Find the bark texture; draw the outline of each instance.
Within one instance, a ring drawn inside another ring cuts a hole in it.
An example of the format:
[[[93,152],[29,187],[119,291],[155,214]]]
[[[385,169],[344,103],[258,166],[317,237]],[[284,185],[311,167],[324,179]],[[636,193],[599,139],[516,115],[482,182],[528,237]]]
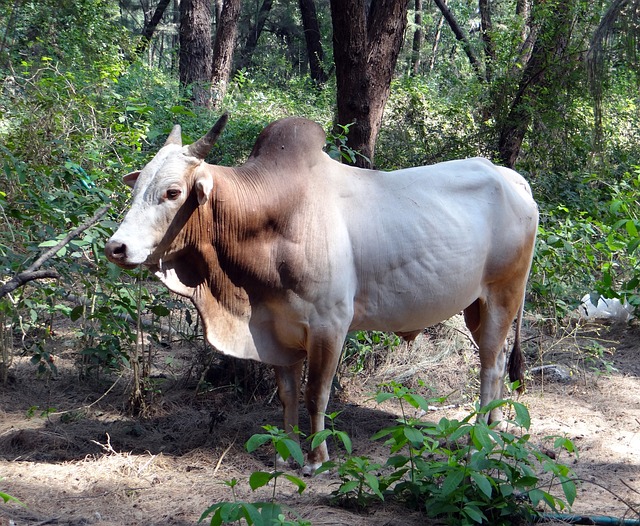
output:
[[[322,85],[327,81],[328,77],[323,65],[324,56],[316,8],[314,0],[299,0],[299,4],[303,25],[311,78],[318,85]]]
[[[535,102],[539,97],[548,96],[547,92],[554,80],[554,74],[561,71],[565,68],[566,62],[563,58],[568,45],[570,32],[573,19],[573,0],[560,0],[556,8],[558,16],[545,18],[535,40],[530,57],[526,63],[515,95],[510,105],[508,113],[499,125],[498,152],[500,162],[506,166],[513,168],[519,155],[522,143],[532,119],[531,110]]]
[[[337,90],[337,123],[341,125],[351,125],[348,137],[348,146],[361,153],[354,164],[364,167],[371,167],[375,151],[375,143],[381,126],[384,108],[390,93],[390,85],[407,24],[408,0],[380,0],[369,3],[365,0],[331,0],[331,9],[333,28],[333,43]]]
[[[240,0],[225,0],[223,6],[217,30],[213,51],[213,59],[211,80],[212,92],[212,103],[215,108],[219,107],[226,93],[229,79],[232,70],[234,49],[237,35],[237,28],[241,4]]]
[[[179,75],[180,81],[183,86],[192,88],[192,97],[196,105],[207,107],[211,106],[211,99],[209,86],[211,81],[212,67],[211,24],[211,6],[209,0],[182,0],[180,4],[180,48]]]

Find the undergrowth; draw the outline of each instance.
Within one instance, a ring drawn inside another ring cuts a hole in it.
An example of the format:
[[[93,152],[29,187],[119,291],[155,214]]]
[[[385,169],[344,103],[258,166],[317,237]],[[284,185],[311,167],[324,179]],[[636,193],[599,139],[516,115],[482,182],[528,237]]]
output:
[[[329,472],[340,480],[331,496],[332,504],[362,510],[378,503],[394,500],[431,518],[443,520],[452,525],[532,523],[544,507],[555,511],[568,511],[576,498],[575,476],[569,467],[558,460],[560,453],[577,454],[573,443],[565,437],[547,437],[551,445],[544,452],[531,442],[529,410],[523,404],[509,400],[499,400],[471,412],[461,420],[443,418],[436,422],[425,421],[409,413],[422,414],[441,399],[427,399],[403,385],[392,382],[383,386],[374,397],[379,404],[392,401],[400,405],[401,415],[394,425],[380,430],[372,436],[372,440],[383,440],[388,449],[387,461],[377,462],[367,456],[353,456],[349,435],[336,428],[337,412],[327,416],[330,428],[309,437],[311,449],[330,437],[342,446],[344,454],[334,461],[325,462],[315,473]],[[212,526],[244,521],[249,525],[310,524],[301,518],[286,518],[296,514],[277,503],[276,487],[279,479],[284,478],[295,485],[301,494],[307,486],[297,477],[281,471],[252,473],[248,480],[252,491],[271,483],[272,493],[270,502],[242,502],[235,498],[236,479],[225,482],[232,489],[233,501],[216,503],[205,511],[200,520],[207,519]],[[298,443],[281,430],[266,426],[266,434],[253,435],[247,443],[248,452],[270,442],[273,448],[275,461],[278,455],[286,460],[290,457],[302,466],[302,454]],[[500,423],[486,424],[486,416],[498,407],[511,415]]]

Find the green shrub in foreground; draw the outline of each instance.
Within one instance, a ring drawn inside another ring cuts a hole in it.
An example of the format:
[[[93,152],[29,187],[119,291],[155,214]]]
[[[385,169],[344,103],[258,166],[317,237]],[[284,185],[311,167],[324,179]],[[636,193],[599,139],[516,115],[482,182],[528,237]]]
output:
[[[394,425],[374,433],[373,440],[384,439],[389,449],[389,457],[383,465],[365,456],[353,456],[351,440],[345,432],[336,429],[335,424],[338,413],[327,415],[330,424],[328,429],[309,437],[312,448],[328,438],[340,442],[347,456],[323,464],[315,474],[332,470],[340,480],[338,488],[332,492],[333,502],[362,509],[375,503],[391,498],[423,511],[427,516],[445,520],[451,524],[462,525],[482,524],[505,525],[533,521],[542,507],[547,506],[555,511],[569,509],[576,497],[576,487],[571,470],[531,444],[529,411],[523,404],[501,399],[473,411],[461,420],[442,418],[438,423],[426,422],[407,413],[412,408],[422,413],[443,399],[427,399],[398,383],[389,383],[374,396],[378,403],[393,400],[401,406],[401,416]],[[287,519],[283,507],[276,503],[276,490],[279,479],[283,478],[294,484],[301,494],[307,485],[297,477],[277,470],[272,472],[257,471],[250,475],[249,483],[252,490],[272,484],[271,501],[250,503],[238,501],[235,497],[236,480],[226,481],[234,496],[234,501],[216,503],[203,513],[200,521],[208,519],[212,526],[244,521],[249,525],[310,525],[308,521]],[[266,433],[253,435],[245,445],[250,452],[265,444],[271,444],[274,451],[274,465],[279,456],[285,461],[291,458],[302,466],[303,456],[300,447],[287,433],[272,426],[265,426]],[[484,416],[497,407],[513,414],[499,425],[485,423]],[[553,449],[575,453],[573,442],[563,437],[548,437],[553,443]],[[562,497],[555,496],[551,490],[561,490]]]
[[[571,470],[551,458],[530,443],[530,417],[527,408],[518,402],[499,400],[472,412],[461,421],[442,418],[437,424],[407,415],[407,405],[426,412],[434,400],[428,400],[399,384],[392,383],[374,397],[378,403],[393,399],[401,405],[402,413],[396,425],[380,430],[372,439],[385,439],[391,453],[384,466],[372,464],[366,457],[350,457],[336,466],[342,483],[333,494],[335,498],[361,506],[391,496],[425,512],[428,516],[448,519],[451,524],[462,525],[478,523],[513,524],[515,516],[527,521],[537,515],[536,507],[545,504],[555,511],[569,508],[576,498],[576,488]],[[483,417],[496,407],[513,410],[514,416],[501,424],[513,427],[516,431],[500,430],[496,424],[487,425]],[[554,448],[574,452],[574,445],[567,438],[554,437]],[[551,494],[551,487],[561,487],[564,500]],[[537,473],[541,470],[546,474],[545,479]],[[336,465],[332,463],[319,471]]]

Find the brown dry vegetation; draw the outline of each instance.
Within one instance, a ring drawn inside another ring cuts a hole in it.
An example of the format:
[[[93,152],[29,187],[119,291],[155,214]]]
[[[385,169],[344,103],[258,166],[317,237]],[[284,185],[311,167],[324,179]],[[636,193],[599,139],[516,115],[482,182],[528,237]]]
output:
[[[240,482],[236,493],[239,499],[262,500],[269,498],[268,490],[249,491],[247,480],[252,471],[270,469],[273,457],[266,449],[249,455],[244,448],[245,441],[265,424],[280,424],[281,413],[270,371],[262,366],[237,364],[234,386],[224,382],[204,393],[196,393],[197,354],[191,347],[154,348],[154,395],[145,417],[134,418],[125,410],[131,381],[128,373],[79,379],[75,346],[61,331],[56,341],[57,376],[37,377],[28,357],[14,357],[7,384],[0,386],[0,490],[15,496],[27,506],[0,503],[0,525],[193,525],[211,503],[232,499],[231,491],[222,482],[236,477]],[[529,369],[544,364],[563,364],[572,375],[566,380],[530,374],[527,392],[519,399],[531,409],[533,442],[542,445],[547,435],[564,435],[574,441],[580,454],[558,459],[572,466],[581,482],[574,511],[581,514],[632,516],[629,505],[640,508],[640,329],[636,323],[625,327],[583,326],[552,334],[529,319],[525,341]],[[472,409],[478,387],[477,358],[457,319],[424,334],[411,350],[402,345],[393,351],[372,353],[363,372],[354,374],[346,362],[340,369],[341,390],[333,395],[329,411],[343,411],[337,425],[352,437],[355,452],[384,462],[386,448],[369,440],[372,434],[394,421],[399,409],[391,405],[378,406],[369,399],[380,382],[394,380],[417,386],[418,377],[433,387],[438,395],[450,394],[449,407],[428,413],[424,418],[463,417]],[[328,495],[336,486],[337,478],[332,474],[308,479],[308,489],[301,495],[284,482],[278,491],[278,499],[315,525],[427,525],[426,517],[390,502],[357,512],[330,505]],[[308,429],[303,416],[302,429]]]

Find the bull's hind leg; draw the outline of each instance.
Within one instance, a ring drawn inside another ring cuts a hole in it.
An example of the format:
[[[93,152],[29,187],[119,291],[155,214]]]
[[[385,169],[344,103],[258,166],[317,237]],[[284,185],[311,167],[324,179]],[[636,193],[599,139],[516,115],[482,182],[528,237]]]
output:
[[[522,304],[524,291],[522,286],[514,287],[493,285],[488,291],[487,297],[478,299],[464,311],[465,321],[472,334],[474,339],[478,346],[481,367],[480,374],[481,385],[480,390],[481,407],[495,400],[502,398],[507,352],[506,340],[512,323],[518,314]],[[488,422],[498,421],[502,419],[502,411],[497,407],[488,416]]]

